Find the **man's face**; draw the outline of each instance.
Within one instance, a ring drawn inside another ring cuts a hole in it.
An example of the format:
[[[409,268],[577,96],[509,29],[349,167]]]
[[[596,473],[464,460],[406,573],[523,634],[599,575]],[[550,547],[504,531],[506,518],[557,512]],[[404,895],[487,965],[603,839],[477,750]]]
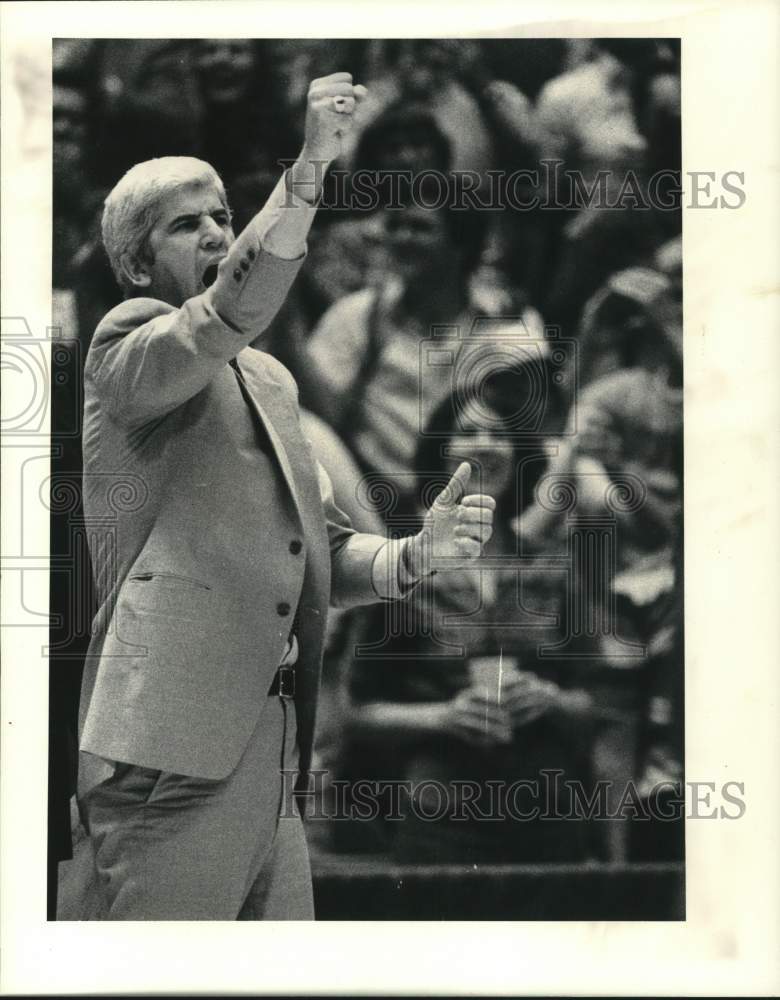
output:
[[[59,190],[66,188],[80,190],[84,148],[86,139],[86,99],[77,89],[57,85],[53,89],[53,168],[55,187]]]
[[[77,89],[58,85],[53,88],[53,135],[56,153],[60,159],[68,159],[72,164],[80,161],[86,136],[86,99]]]
[[[408,130],[393,132],[386,136],[377,154],[377,169],[381,171],[406,170],[418,171],[433,170],[444,170],[447,164],[441,162],[442,158],[439,148],[419,127],[412,132]]]
[[[385,216],[385,233],[392,260],[393,269],[406,281],[420,280],[451,266],[452,254],[443,212],[419,206],[406,206],[402,211],[388,210]]]
[[[147,241],[148,255],[152,262],[144,265],[150,279],[145,288],[145,293],[177,307],[193,296],[202,293],[216,278],[217,265],[226,254],[234,239],[229,212],[222,202],[218,190],[212,186],[191,186],[180,190],[164,203],[160,216]]]
[[[198,49],[197,66],[200,73],[202,90],[204,96],[208,104],[223,104],[244,99],[248,94],[251,86],[255,60],[252,41],[245,39],[232,40],[224,39],[203,40]]]
[[[446,84],[451,77],[453,69],[454,49],[446,43],[450,40],[416,40],[408,43],[402,51],[399,61],[399,79],[403,90],[406,94],[428,97]]]

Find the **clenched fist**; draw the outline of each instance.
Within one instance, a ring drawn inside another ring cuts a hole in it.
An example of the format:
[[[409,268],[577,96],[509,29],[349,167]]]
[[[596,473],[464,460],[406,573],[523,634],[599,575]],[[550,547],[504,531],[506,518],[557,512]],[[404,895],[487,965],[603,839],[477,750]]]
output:
[[[366,88],[361,85],[353,85],[351,73],[341,72],[313,80],[308,91],[304,146],[306,157],[313,160],[330,162],[340,156],[342,139],[352,128],[354,107],[367,95]]]
[[[471,465],[463,461],[426,514],[421,531],[408,542],[406,555],[407,567],[413,576],[422,577],[437,567],[437,562],[448,569],[467,564],[480,556],[484,545],[492,535],[493,518],[496,504],[493,498],[484,494],[466,494],[471,474]]]

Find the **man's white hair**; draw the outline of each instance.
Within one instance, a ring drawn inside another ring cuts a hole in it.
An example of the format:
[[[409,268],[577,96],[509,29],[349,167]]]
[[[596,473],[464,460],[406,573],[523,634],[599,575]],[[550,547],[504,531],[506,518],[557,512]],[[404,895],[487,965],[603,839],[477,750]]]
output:
[[[198,158],[169,156],[153,159],[139,163],[126,172],[105,199],[102,220],[102,238],[114,275],[126,295],[133,291],[133,286],[120,264],[123,254],[150,262],[147,240],[160,216],[163,202],[174,193],[186,187],[213,186],[217,191],[223,205],[228,208],[223,182],[213,167]]]

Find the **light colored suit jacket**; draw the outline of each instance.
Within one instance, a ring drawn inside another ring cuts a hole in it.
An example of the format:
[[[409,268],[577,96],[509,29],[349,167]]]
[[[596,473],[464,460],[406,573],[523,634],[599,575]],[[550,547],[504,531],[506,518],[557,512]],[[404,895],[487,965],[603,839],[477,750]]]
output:
[[[380,536],[356,535],[333,501],[326,476],[315,462],[299,427],[296,385],[290,373],[270,356],[245,346],[265,328],[281,304],[301,264],[265,253],[258,228],[250,226],[232,246],[214,286],[177,309],[151,298],[130,299],[111,311],[97,329],[85,366],[84,507],[99,604],[85,667],[80,713],[80,749],[95,757],[215,780],[227,776],[236,765],[268,700],[267,691],[287,645],[295,611],[300,653],[296,668],[296,698],[301,770],[309,766],[322,650],[329,600],[344,607],[398,595],[395,576],[382,594],[375,583],[380,550],[389,546]],[[237,354],[244,385],[227,362]]]

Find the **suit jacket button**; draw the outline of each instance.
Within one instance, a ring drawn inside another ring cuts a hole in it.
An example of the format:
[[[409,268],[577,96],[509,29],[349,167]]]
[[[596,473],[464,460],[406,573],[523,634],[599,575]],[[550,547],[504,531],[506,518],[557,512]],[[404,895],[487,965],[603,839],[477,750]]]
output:
[[[240,266],[243,271],[246,272],[249,270],[249,262],[245,259],[241,259],[240,262]]]
[[[242,270],[241,272],[240,268],[236,268],[233,273],[233,276],[236,281],[240,281],[242,279],[243,275]]]
[[[277,606],[277,612],[281,617],[285,617],[289,615],[291,608],[289,603],[285,602],[280,602]]]
[[[289,550],[291,554],[296,555],[300,553],[302,549],[302,545],[301,540],[295,539],[290,542],[289,546]]]
[[[254,261],[255,257],[256,257],[256,253],[254,249],[250,247],[248,251],[247,250],[247,255],[250,261]]]

